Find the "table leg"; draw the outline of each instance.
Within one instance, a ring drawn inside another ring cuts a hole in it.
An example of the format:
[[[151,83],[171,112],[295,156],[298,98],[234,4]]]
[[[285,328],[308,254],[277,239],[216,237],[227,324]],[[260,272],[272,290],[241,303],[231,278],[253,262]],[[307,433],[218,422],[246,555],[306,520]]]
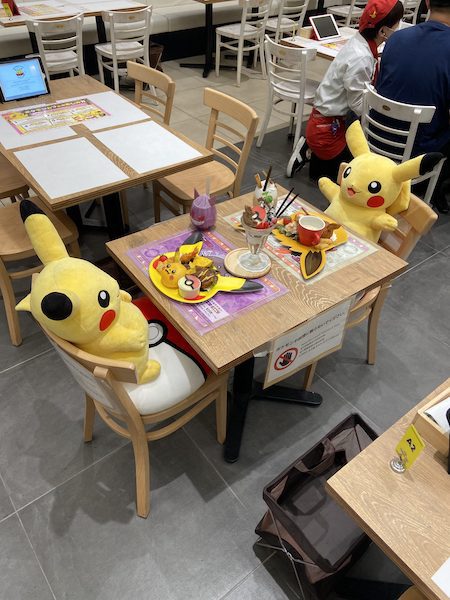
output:
[[[98,39],[99,43],[107,43],[107,38],[106,33],[105,24],[101,15],[95,16]],[[112,76],[111,72],[105,69],[104,76],[106,85],[111,88],[113,87],[113,83]]]
[[[224,458],[226,462],[232,463],[238,460],[240,448],[245,422],[248,403],[251,398],[253,386],[253,372],[255,359],[252,357],[235,368],[234,375],[232,401],[224,450]]]
[[[103,197],[103,201],[108,235],[110,240],[112,240],[121,237],[125,234],[125,230],[122,215],[119,193],[116,192]]]
[[[34,32],[30,31],[29,32],[29,36],[33,54],[39,54],[39,51],[36,39],[36,36]]]
[[[224,452],[224,458],[226,462],[232,463],[238,461],[248,404],[251,399],[266,400],[285,402],[293,402],[299,404],[311,406],[318,406],[323,402],[320,394],[305,390],[289,388],[277,385],[264,390],[261,383],[253,381],[254,357],[235,367],[233,386],[233,395]]]
[[[180,67],[191,68],[203,68],[203,77],[206,78],[214,67],[213,59],[214,39],[213,16],[213,7],[212,3],[207,3],[205,6],[205,60],[204,64],[194,63],[180,63]]]

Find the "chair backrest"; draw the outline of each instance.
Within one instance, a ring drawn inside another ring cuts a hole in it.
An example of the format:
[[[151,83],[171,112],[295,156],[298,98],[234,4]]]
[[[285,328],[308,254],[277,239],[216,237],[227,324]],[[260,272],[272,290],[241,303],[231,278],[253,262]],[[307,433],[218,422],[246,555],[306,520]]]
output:
[[[169,125],[176,85],[174,81],[167,75],[153,68],[130,61],[127,64],[127,72],[129,77],[135,80],[135,103],[147,111],[161,119],[164,124]],[[156,89],[164,94],[164,98],[156,94]],[[150,90],[144,90],[144,84],[150,85]],[[147,97],[153,104],[149,104],[144,102]]]
[[[265,52],[267,73],[270,86],[275,94],[281,96],[286,95],[288,89],[290,95],[296,95],[298,99],[303,100],[305,95],[306,82],[307,76],[307,64],[316,58],[316,48],[304,48],[288,46],[274,42],[267,34],[265,40]],[[304,111],[300,111],[300,115]]]
[[[79,75],[84,75],[83,46],[82,34],[83,22],[83,13],[71,17],[55,20],[31,20],[27,21],[27,26],[29,31],[35,34],[38,47],[39,54],[42,60],[47,77],[49,77],[49,73],[66,72],[74,69],[78,71]],[[67,56],[68,52],[76,54],[75,59]],[[57,63],[57,65],[52,66],[51,63]],[[60,55],[61,61],[58,60],[58,55]]]
[[[102,17],[105,23],[109,25],[111,45],[113,56],[117,57],[117,52],[116,47],[119,42],[135,42],[140,43],[143,47],[144,63],[149,66],[149,38],[151,30],[152,5],[139,10],[127,11],[110,11],[102,13]]]
[[[135,364],[101,358],[85,352],[43,328],[44,332],[59,355],[71,372],[77,382],[87,395],[110,411],[123,415],[135,410],[134,405],[121,382],[137,383],[137,374]]]
[[[376,92],[370,84],[367,84],[363,94],[363,106],[361,120],[362,127],[369,146],[373,152],[388,157],[397,162],[407,161],[411,156],[419,125],[423,123],[428,123],[432,120],[435,110],[435,106],[423,106],[402,103],[387,99]],[[415,179],[412,183],[418,183],[425,180],[430,180],[423,200],[429,203],[445,159],[437,164],[433,170]]]
[[[239,5],[242,6],[242,12],[240,28],[240,36],[243,37],[247,24],[250,24],[263,32],[270,12],[272,0],[239,0]]]
[[[397,229],[391,232],[382,231],[378,244],[392,253],[404,260],[406,260],[421,237],[428,233],[434,223],[437,219],[437,215],[430,206],[413,194],[411,194],[409,208],[395,216],[398,222]],[[348,167],[348,163],[342,163],[339,168],[338,183],[340,184],[344,170]]]
[[[281,36],[283,38],[283,32],[290,36],[295,35],[303,25],[307,10],[308,10],[309,0],[281,0],[279,6],[276,35],[275,33],[275,41],[278,42]],[[283,27],[283,18],[287,18],[295,22],[290,28]]]
[[[233,188],[233,197],[239,195],[240,187],[249,153],[255,136],[259,118],[254,109],[239,100],[212,88],[204,88],[204,104],[211,108],[207,137],[205,145],[215,156],[229,165],[235,173],[235,180]],[[219,148],[227,148],[229,155],[215,147],[216,142]],[[244,131],[235,129],[237,122],[243,126]],[[243,142],[242,149],[235,144]],[[224,119],[225,114],[229,118],[227,123]],[[228,124],[231,119],[232,125]]]
[[[410,22],[417,25],[417,21],[422,0],[403,0],[404,8],[404,13],[403,20],[408,21],[412,21]]]

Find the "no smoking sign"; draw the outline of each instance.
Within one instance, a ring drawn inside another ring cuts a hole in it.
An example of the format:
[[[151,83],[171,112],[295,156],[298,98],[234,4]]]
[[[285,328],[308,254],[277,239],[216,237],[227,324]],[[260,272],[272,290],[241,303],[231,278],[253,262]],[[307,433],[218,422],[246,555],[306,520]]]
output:
[[[297,347],[292,347],[282,352],[277,358],[274,363],[275,370],[280,371],[285,369],[291,365],[296,359],[298,355],[299,351]]]

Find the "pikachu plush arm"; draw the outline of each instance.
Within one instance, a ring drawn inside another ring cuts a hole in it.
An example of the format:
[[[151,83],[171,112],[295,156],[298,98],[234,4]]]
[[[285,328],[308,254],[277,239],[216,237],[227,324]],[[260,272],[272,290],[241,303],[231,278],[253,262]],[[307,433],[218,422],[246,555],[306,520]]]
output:
[[[376,230],[380,230],[393,231],[397,228],[398,224],[397,220],[392,216],[386,213],[376,216],[371,223],[372,229]]]
[[[143,332],[132,332],[118,323],[112,328],[100,339],[98,341],[97,347],[100,352],[108,353],[113,352],[136,352],[141,351],[148,342],[146,336],[147,331]]]
[[[331,204],[334,199],[339,195],[340,188],[337,184],[333,182],[327,177],[321,177],[318,182],[320,190],[327,200]]]

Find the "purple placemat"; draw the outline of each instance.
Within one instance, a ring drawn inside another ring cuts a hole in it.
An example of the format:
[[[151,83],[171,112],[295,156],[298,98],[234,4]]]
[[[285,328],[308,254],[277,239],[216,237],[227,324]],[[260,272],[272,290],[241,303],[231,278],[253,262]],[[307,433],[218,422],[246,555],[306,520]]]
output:
[[[211,299],[199,304],[186,304],[173,301],[177,309],[183,316],[195,329],[201,335],[218,327],[223,324],[228,322],[239,316],[244,312],[262,305],[288,292],[287,288],[271,277],[264,277],[257,280],[263,285],[263,289],[257,292],[239,294],[219,292]],[[166,239],[148,243],[136,248],[131,249],[127,253],[142,272],[148,276],[148,266],[153,259],[161,254],[175,251],[192,233],[191,229]],[[204,240],[201,255],[211,257],[219,271],[223,275],[227,275],[223,262],[226,255],[234,246],[219,234],[213,231],[202,232]]]

